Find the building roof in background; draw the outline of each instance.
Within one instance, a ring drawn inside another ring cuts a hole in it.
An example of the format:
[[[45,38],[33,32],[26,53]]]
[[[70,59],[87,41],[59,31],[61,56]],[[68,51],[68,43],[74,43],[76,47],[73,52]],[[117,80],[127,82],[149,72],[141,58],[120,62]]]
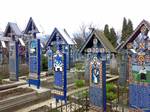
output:
[[[107,53],[108,52],[116,53],[116,51],[112,44],[110,42],[105,36],[102,31],[101,31],[97,29],[93,29],[91,33],[88,37],[87,39],[80,48],[79,51],[79,53],[82,53],[86,47],[89,42],[90,42],[91,38],[94,38],[94,34],[95,36],[100,42],[100,44],[101,42],[104,47]]]
[[[127,39],[127,40],[124,41],[122,45],[116,47],[118,48],[115,48],[119,51],[123,49],[124,48],[126,48],[126,45],[131,42],[133,42],[136,38],[141,32],[140,29],[141,31],[141,27],[145,26],[150,32],[150,23],[148,21],[144,20],[143,19],[139,25],[138,25],[134,31]]]
[[[3,35],[6,37],[8,33],[12,33],[17,36],[19,36],[23,35],[18,26],[16,23],[8,22],[8,23],[5,30]]]

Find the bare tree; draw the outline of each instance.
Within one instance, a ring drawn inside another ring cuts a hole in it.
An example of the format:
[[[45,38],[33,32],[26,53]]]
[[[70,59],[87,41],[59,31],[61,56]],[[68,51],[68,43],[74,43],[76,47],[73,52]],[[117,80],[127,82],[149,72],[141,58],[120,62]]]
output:
[[[91,23],[87,25],[84,23],[82,23],[79,28],[79,31],[73,34],[74,38],[77,43],[77,47],[79,48],[81,46],[88,36],[90,32],[91,27],[92,28],[95,28],[95,24],[94,26],[93,23]]]

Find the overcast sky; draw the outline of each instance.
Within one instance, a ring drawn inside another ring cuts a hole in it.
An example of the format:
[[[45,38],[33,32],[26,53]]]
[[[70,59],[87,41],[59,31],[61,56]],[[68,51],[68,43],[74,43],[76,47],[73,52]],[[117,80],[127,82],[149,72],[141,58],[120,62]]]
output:
[[[51,33],[50,31],[55,27],[65,28],[70,32],[72,33],[78,31],[79,27],[82,24],[89,24],[91,23],[95,25],[101,29],[103,29],[104,25],[107,24],[119,31],[121,29],[122,25],[123,17],[130,18],[132,21],[135,28],[143,19],[150,21],[150,0],[1,0],[0,3],[0,30],[4,31],[5,27],[6,26],[8,21],[13,22],[17,22],[18,26],[23,30],[28,21],[30,16],[32,16],[35,21],[42,26],[44,31],[47,33]]]

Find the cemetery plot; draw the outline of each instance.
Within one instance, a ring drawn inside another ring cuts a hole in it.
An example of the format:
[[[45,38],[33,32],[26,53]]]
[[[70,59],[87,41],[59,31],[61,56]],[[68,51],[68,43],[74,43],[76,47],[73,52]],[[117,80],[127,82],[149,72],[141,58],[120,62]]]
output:
[[[20,82],[12,83],[14,82],[8,82],[5,84],[0,85],[0,91],[3,90],[14,88],[19,86],[22,85],[26,84],[26,81],[24,81]]]
[[[15,87],[17,88],[13,88],[0,91],[0,111],[6,110],[11,108],[25,103],[26,102],[32,101],[35,95],[36,95],[36,91],[35,91],[31,89],[27,88]]]
[[[34,90],[27,88],[15,88],[8,90],[0,91],[0,100],[2,100],[12,97],[20,95],[27,93],[33,92]]]
[[[51,109],[46,105],[42,106],[36,109],[29,111],[30,112],[50,112]]]
[[[14,88],[8,89],[7,89],[0,91],[0,111],[13,109],[16,110],[17,110],[19,106],[21,107],[26,105],[27,104],[32,104],[32,102],[46,100],[44,99],[50,98],[50,90],[45,88],[40,87],[42,88],[40,90],[33,87],[32,89],[27,87],[27,85],[22,85],[22,86]],[[27,107],[22,107],[25,108],[29,108]]]

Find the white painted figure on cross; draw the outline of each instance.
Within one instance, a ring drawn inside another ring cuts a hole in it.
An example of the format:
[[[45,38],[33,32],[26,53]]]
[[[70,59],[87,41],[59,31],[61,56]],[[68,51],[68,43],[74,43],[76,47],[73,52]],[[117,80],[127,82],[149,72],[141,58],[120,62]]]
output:
[[[63,61],[62,63],[63,59],[62,60],[63,57],[59,50],[57,50],[56,53],[56,55],[54,55],[54,67],[55,71],[63,71]]]
[[[98,57],[94,57],[93,59],[92,68],[92,81],[94,84],[98,84],[100,81],[100,77],[99,64],[97,58]]]

